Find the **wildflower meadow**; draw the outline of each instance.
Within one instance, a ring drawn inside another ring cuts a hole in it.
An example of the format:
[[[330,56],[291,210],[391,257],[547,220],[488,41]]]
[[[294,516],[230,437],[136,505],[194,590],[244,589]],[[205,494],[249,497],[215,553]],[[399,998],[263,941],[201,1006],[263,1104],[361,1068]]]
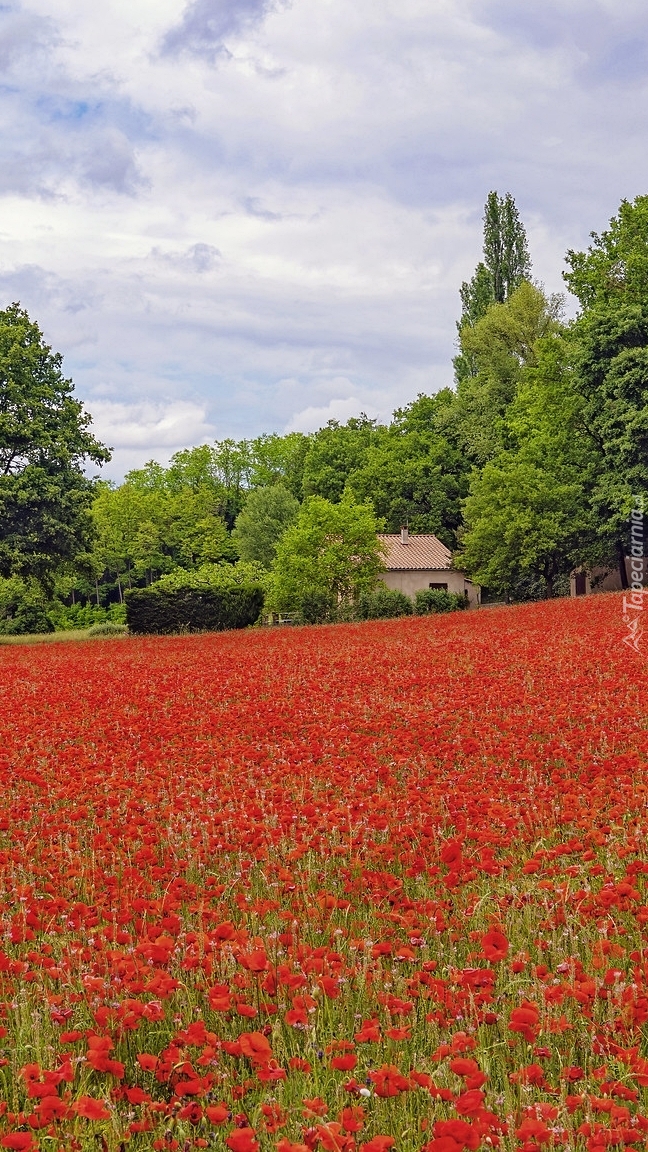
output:
[[[430,618],[168,638],[123,639],[0,649],[0,917],[0,1148],[67,1152],[217,1148],[231,1152],[461,1152],[465,1149],[643,1149],[648,1141],[648,925],[645,774],[648,700],[645,657],[624,645],[621,598],[611,595]]]

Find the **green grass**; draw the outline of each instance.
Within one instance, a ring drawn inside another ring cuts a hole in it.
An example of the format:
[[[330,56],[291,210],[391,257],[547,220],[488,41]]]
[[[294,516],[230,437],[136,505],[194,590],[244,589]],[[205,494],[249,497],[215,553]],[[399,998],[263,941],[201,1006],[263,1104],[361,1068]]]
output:
[[[108,636],[90,635],[90,628],[85,629],[65,630],[48,633],[17,635],[0,635],[0,645],[32,644],[51,643],[72,641],[89,640],[120,639],[119,635]]]

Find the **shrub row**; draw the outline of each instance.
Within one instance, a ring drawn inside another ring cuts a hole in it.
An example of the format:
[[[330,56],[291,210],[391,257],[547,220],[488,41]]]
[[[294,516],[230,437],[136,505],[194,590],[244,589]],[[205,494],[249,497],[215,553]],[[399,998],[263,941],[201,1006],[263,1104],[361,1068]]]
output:
[[[326,595],[315,590],[306,590],[295,607],[293,614],[295,622],[310,624],[333,622],[350,622],[377,619],[395,618],[414,614],[425,615],[461,610],[469,606],[464,596],[442,590],[426,589],[417,592],[414,600],[401,592],[383,587],[363,592],[355,602],[336,605]]]
[[[127,591],[125,600],[127,620],[130,631],[136,634],[156,633],[167,634],[183,632],[216,631],[246,627],[256,622],[263,606],[264,594],[261,585],[240,585],[227,588],[205,588],[186,587],[167,589],[154,584],[146,588]]]
[[[416,592],[414,603],[414,610],[417,615],[424,615],[468,609],[468,599],[459,593],[453,593],[440,589],[424,589]]]

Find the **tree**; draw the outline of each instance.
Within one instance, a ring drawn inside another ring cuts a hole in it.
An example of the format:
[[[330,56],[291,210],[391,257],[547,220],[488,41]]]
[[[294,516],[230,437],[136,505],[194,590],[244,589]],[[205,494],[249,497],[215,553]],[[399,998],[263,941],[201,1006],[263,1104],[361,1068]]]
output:
[[[492,278],[493,300],[498,303],[506,301],[524,279],[530,279],[531,265],[525,229],[514,200],[509,192],[501,198],[495,190],[488,194],[484,212],[484,263]]]
[[[177,492],[187,488],[209,494],[211,498],[211,510],[225,521],[228,530],[232,529],[236,517],[243,507],[246,492],[249,487],[252,464],[250,442],[227,439],[210,445],[204,445],[175,453],[167,470],[163,470],[162,484],[170,491]],[[130,474],[128,478],[132,479],[135,474]],[[154,474],[155,483],[158,477]]]
[[[347,488],[357,500],[370,500],[378,516],[384,520],[387,532],[398,532],[405,523],[415,532],[434,533],[450,548],[457,546],[456,533],[461,521],[461,501],[467,495],[469,465],[464,453],[439,430],[439,418],[447,408],[449,396],[444,393],[431,397],[421,395],[411,404],[395,412],[392,422],[366,451],[364,463],[349,475]]]
[[[557,581],[581,563],[596,563],[602,558],[597,537],[598,523],[591,506],[590,496],[596,467],[591,441],[582,424],[582,400],[574,389],[570,361],[570,342],[566,330],[557,328],[536,342],[532,359],[522,372],[516,393],[502,420],[504,446],[472,478],[469,496],[464,505],[464,525],[460,562],[474,579],[493,590],[512,598],[552,595]]]
[[[249,480],[252,488],[266,487],[281,483],[299,501],[303,493],[303,478],[304,462],[310,446],[310,437],[300,432],[293,432],[284,435],[270,434],[261,435],[250,442],[251,463]]]
[[[545,454],[528,449],[519,453],[505,453],[487,464],[471,485],[471,492],[465,503],[466,528],[460,562],[473,579],[491,589],[510,595],[526,576],[542,580],[542,595],[552,596],[556,579],[571,570],[588,525],[588,518],[580,476],[561,467],[555,468]]]
[[[599,235],[593,233],[588,252],[568,252],[569,269],[564,278],[582,306],[572,330],[574,385],[582,400],[581,420],[599,460],[591,501],[600,523],[600,538],[616,553],[622,585],[627,586],[624,555],[628,547],[628,521],[636,496],[648,496],[648,196],[640,196],[632,203],[623,201],[608,230]]]
[[[632,203],[623,200],[616,216],[611,219],[608,229],[599,234],[591,232],[592,243],[586,252],[568,251],[567,258],[569,269],[563,276],[570,290],[578,299],[583,312],[606,307],[611,304],[643,304],[648,296],[648,195],[637,196]]]
[[[115,575],[121,601],[123,582],[131,588],[133,579],[150,581],[177,567],[189,569],[211,562],[235,559],[235,551],[222,519],[212,511],[214,500],[209,491],[203,488],[184,487],[174,491],[161,482],[147,484],[142,480],[155,478],[155,468],[149,464],[145,469],[129,474],[124,484],[114,489],[106,485],[99,493],[92,510],[97,532],[94,553],[99,563],[99,569]]]
[[[358,504],[346,493],[341,502],[334,504],[320,496],[309,497],[301,507],[296,522],[287,529],[278,544],[272,567],[272,585],[267,604],[273,610],[292,611],[301,609],[305,594],[319,601],[324,616],[339,603],[355,600],[362,591],[372,589],[384,567],[377,535],[379,526],[371,504]]]
[[[457,325],[460,349],[459,355],[453,361],[457,383],[477,373],[474,355],[463,339],[465,333],[475,326],[495,303],[504,303],[531,273],[531,265],[525,230],[513,197],[508,193],[502,197],[495,191],[490,191],[484,209],[483,251],[484,261],[479,263],[471,280],[462,283],[460,290],[462,313]]]
[[[62,358],[46,344],[39,327],[16,302],[0,313],[0,575],[31,576],[48,583],[59,565],[87,548],[92,531],[90,511],[95,486],[82,469],[88,459],[99,465],[110,459],[110,452],[88,432],[91,418],[73,396],[73,382],[62,375]]]
[[[340,502],[349,475],[364,464],[368,447],[382,434],[375,421],[363,414],[357,418],[350,418],[344,426],[333,420],[313,435],[304,461],[303,480],[303,496],[318,495],[332,502]]]
[[[461,347],[473,364],[473,372],[458,381],[455,405],[448,409],[443,427],[447,435],[455,437],[459,446],[473,464],[481,467],[505,445],[505,415],[516,394],[524,372],[535,365],[539,342],[550,333],[563,330],[560,320],[562,304],[561,297],[546,297],[542,290],[523,280],[505,303],[494,303],[480,320],[461,331]]]
[[[276,483],[268,487],[255,489],[249,494],[243,511],[238,515],[232,535],[241,559],[247,561],[258,561],[266,568],[270,568],[276,552],[276,546],[287,527],[296,520],[299,510],[299,502],[282,484]]]

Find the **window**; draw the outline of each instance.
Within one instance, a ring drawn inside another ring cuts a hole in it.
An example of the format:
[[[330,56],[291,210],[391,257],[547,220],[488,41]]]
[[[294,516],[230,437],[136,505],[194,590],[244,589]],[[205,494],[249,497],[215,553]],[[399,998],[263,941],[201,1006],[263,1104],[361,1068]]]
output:
[[[429,589],[434,590],[447,591],[448,587],[447,583],[429,583]]]

